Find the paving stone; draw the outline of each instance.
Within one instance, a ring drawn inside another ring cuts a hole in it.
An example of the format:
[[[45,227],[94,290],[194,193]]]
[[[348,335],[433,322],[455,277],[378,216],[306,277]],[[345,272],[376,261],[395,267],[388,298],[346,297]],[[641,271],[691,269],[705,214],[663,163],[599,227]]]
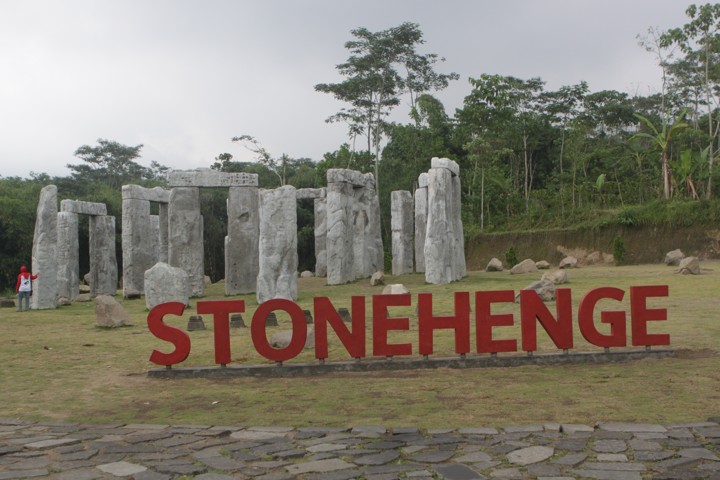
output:
[[[363,466],[368,465],[384,465],[393,461],[399,458],[400,454],[395,451],[390,450],[371,455],[362,456],[353,460],[355,464]]]
[[[31,470],[20,470],[14,471],[0,472],[0,480],[10,480],[32,478],[39,477],[43,477],[49,475],[49,471],[46,469],[35,469]]]
[[[492,460],[492,457],[486,453],[479,451],[476,452],[468,453],[455,458],[453,460],[458,463],[471,463],[488,462]]]
[[[536,464],[530,465],[527,468],[528,475],[535,476],[552,476],[561,475],[562,471],[560,466],[553,464],[540,463]]]
[[[635,433],[636,432],[645,432],[664,433],[668,430],[661,425],[655,424],[624,423],[600,423],[597,428],[608,431],[629,432]]]
[[[709,438],[720,438],[720,426],[716,426],[712,427],[700,427],[694,429],[696,433],[704,437]]]
[[[273,457],[281,460],[298,459],[303,457],[308,453],[304,450],[296,449],[286,450],[272,454]]]
[[[52,439],[42,440],[25,444],[24,447],[28,449],[35,450],[44,450],[52,448],[63,445],[70,445],[75,444],[80,442],[80,439],[70,438],[62,438],[60,439]]]
[[[457,431],[460,435],[494,435],[498,434],[497,429],[493,428],[462,428]]]
[[[588,443],[586,439],[565,439],[556,443],[555,448],[562,451],[562,450],[574,452],[578,452],[582,451],[586,448]]]
[[[373,426],[367,425],[369,426],[357,426],[352,428],[351,433],[357,435],[370,433],[371,434],[384,434],[388,431],[385,427],[379,426]]]
[[[234,480],[236,477],[231,476],[222,474],[212,473],[206,473],[197,476],[196,475],[194,480]]]
[[[597,462],[626,462],[629,460],[625,454],[597,454]]]
[[[619,453],[624,452],[628,449],[626,442],[621,440],[596,440],[594,445],[592,449],[596,452],[601,453]]]
[[[552,460],[552,463],[565,466],[570,466],[574,467],[579,465],[587,459],[588,455],[584,453],[574,453],[568,454]]]
[[[172,437],[173,435],[170,431],[165,430],[161,431],[157,431],[137,433],[127,435],[123,437],[123,441],[133,444],[152,441],[160,440]]]
[[[124,461],[109,463],[108,464],[98,465],[97,468],[104,472],[108,473],[115,476],[128,476],[140,473],[148,469],[144,466]]]
[[[295,476],[288,473],[282,472],[273,472],[266,474],[257,476],[254,480],[294,480]]]
[[[546,446],[533,446],[524,448],[507,453],[507,458],[511,463],[519,465],[528,465],[546,460],[554,454],[554,449]]]
[[[623,472],[599,470],[584,470],[573,470],[569,472],[577,476],[576,478],[588,478],[598,480],[642,480],[641,474],[637,472]]]
[[[347,448],[347,444],[322,443],[306,448],[308,452],[316,453],[337,451],[338,450],[343,450]]]
[[[263,441],[281,438],[285,438],[285,433],[279,432],[256,431],[246,430],[239,431],[233,432],[230,436],[235,439],[244,440],[259,441]]]
[[[244,462],[239,461],[234,459],[221,456],[217,456],[213,457],[209,457],[200,459],[200,461],[206,465],[211,469],[226,471],[232,471],[239,470],[245,466]]]
[[[170,475],[153,471],[151,470],[147,470],[134,475],[133,474],[132,480],[171,480],[173,477]],[[201,476],[197,476],[196,480],[201,478]]]
[[[592,470],[615,471],[644,471],[646,470],[645,466],[639,463],[623,462],[586,462],[583,466],[584,468]]]
[[[356,470],[346,470],[344,471],[340,471],[327,473],[315,474],[308,475],[303,478],[306,480],[348,480],[358,478],[361,473]]]
[[[588,432],[590,433],[594,431],[594,427],[589,426],[581,424],[561,424],[561,428],[562,432],[569,434],[580,432]]]
[[[665,450],[659,451],[634,451],[634,460],[642,462],[647,462],[651,461],[654,462],[667,459],[675,455],[675,451]]]
[[[693,439],[667,439],[660,442],[667,447],[676,448],[693,448],[703,446],[699,442]]]
[[[632,450],[639,451],[657,451],[662,450],[662,444],[652,441],[643,440],[637,439],[632,439],[628,441],[628,445]]]
[[[54,474],[53,477],[54,480],[93,480],[98,479],[103,477],[103,474],[99,472],[96,468],[84,468],[82,469],[68,470]]]
[[[438,465],[433,468],[441,479],[450,480],[484,480],[487,478],[465,465],[455,464],[448,464],[444,465]]]
[[[393,435],[410,434],[416,434],[420,431],[417,427],[408,426],[404,427],[395,427],[391,430]]]
[[[492,473],[492,478],[501,479],[509,479],[513,480],[518,479],[518,480],[523,478],[523,475],[518,468],[504,468],[502,469],[494,470]]]
[[[165,429],[170,427],[169,425],[159,424],[129,424],[124,426],[125,429],[132,430],[160,430]]]
[[[679,455],[683,457],[692,458],[702,459],[714,461],[720,461],[720,458],[708,449],[702,448],[689,448],[678,451]]]
[[[154,468],[163,473],[167,473],[177,475],[197,475],[201,474],[206,473],[208,469],[203,466],[188,463],[180,464],[168,464],[164,462]]]
[[[542,432],[545,428],[541,425],[527,425],[523,426],[506,426],[502,428],[503,431],[510,434],[515,433],[523,433]]]
[[[410,457],[410,461],[425,463],[441,463],[447,461],[454,456],[455,452],[450,450],[433,450],[431,451],[423,451],[416,454]]]
[[[289,473],[296,475],[307,473],[318,473],[331,472],[337,470],[343,470],[352,468],[355,466],[340,459],[329,459],[327,460],[323,460],[304,463],[293,464],[285,467]]]

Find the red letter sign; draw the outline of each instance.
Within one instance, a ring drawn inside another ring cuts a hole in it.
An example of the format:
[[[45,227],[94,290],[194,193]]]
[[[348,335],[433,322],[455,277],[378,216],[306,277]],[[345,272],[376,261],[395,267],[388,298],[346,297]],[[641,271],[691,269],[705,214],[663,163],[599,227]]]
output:
[[[513,326],[513,314],[506,314],[492,315],[490,312],[490,303],[503,302],[514,303],[514,291],[510,290],[503,291],[482,291],[476,292],[476,335],[477,353],[484,353],[513,352],[517,351],[517,340],[492,340],[492,328],[496,326]]]
[[[387,306],[410,306],[412,297],[408,294],[388,294],[386,295],[375,295],[372,297],[373,301],[373,355],[380,356],[412,355],[412,345],[408,343],[404,344],[389,345],[387,337],[388,331],[395,330],[409,330],[409,319],[405,317],[403,318],[387,318]]]
[[[190,338],[185,332],[181,330],[163,323],[163,317],[168,314],[181,316],[184,310],[185,306],[182,302],[167,302],[156,306],[149,311],[147,321],[150,332],[158,338],[172,343],[175,347],[174,351],[168,354],[153,350],[150,357],[150,361],[158,365],[163,365],[167,366],[182,362],[187,358],[190,352],[191,344]]]
[[[601,311],[601,322],[606,323],[610,325],[610,335],[604,335],[599,332],[594,324],[593,317],[594,308],[599,300],[606,298],[618,301],[622,301],[624,295],[624,291],[618,288],[610,287],[602,287],[591,290],[584,296],[580,302],[578,310],[578,321],[581,333],[588,342],[594,345],[607,348],[612,347],[621,347],[626,346],[626,315],[624,311]]]
[[[328,358],[327,324],[330,324],[350,355],[355,358],[365,357],[366,353],[365,340],[365,300],[363,296],[352,296],[352,332],[347,328],[330,301],[327,297],[314,297],[315,328],[315,342],[316,358],[321,359]]]
[[[630,287],[632,331],[632,345],[637,346],[666,345],[670,345],[670,336],[667,334],[647,334],[647,321],[662,321],[667,320],[667,309],[648,309],[646,303],[647,297],[664,297],[668,296],[669,290],[667,285],[658,285],[656,286],[648,286]]]
[[[451,329],[455,330],[455,352],[459,354],[464,354],[469,352],[470,348],[469,331],[470,315],[469,292],[455,292],[455,316],[432,316],[432,294],[428,293],[419,293],[418,299],[419,343],[419,353],[422,355],[428,355],[433,353],[433,333],[435,329]]]
[[[535,319],[537,318],[555,344],[558,349],[569,349],[573,347],[571,294],[569,289],[556,289],[556,303],[557,319],[556,321],[535,290],[520,290],[520,299],[522,340],[523,350],[528,352],[537,350],[537,336]]]
[[[260,304],[253,316],[251,326],[251,337],[254,345],[258,353],[268,359],[279,362],[285,361],[293,358],[303,351],[307,338],[307,326],[304,313],[300,307],[292,301],[284,299],[272,299]],[[277,310],[281,310],[285,311],[290,315],[292,322],[292,339],[287,347],[280,349],[273,348],[268,342],[266,334],[266,319],[269,313]]]
[[[218,300],[220,301],[198,301],[196,309],[198,314],[213,314],[215,353],[215,362],[221,365],[225,365],[231,362],[229,319],[229,313],[243,313],[245,309],[244,301],[240,300],[236,301]]]

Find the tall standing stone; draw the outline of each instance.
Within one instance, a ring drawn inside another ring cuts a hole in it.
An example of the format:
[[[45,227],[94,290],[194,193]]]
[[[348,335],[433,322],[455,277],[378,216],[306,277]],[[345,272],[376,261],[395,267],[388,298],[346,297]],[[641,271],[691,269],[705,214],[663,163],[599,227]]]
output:
[[[159,221],[159,232],[158,261],[166,263],[168,262],[168,255],[169,243],[168,236],[169,232],[168,227],[168,215],[169,207],[167,203],[159,205],[158,213]]]
[[[33,281],[33,292],[31,305],[33,309],[52,309],[57,307],[57,299],[58,295],[57,286],[58,265],[57,260],[57,218],[58,214],[57,189],[56,185],[48,185],[41,190],[36,215],[36,221],[33,242],[31,272],[38,274],[38,279]]]
[[[78,227],[78,215],[74,213],[60,211],[57,215],[57,262],[58,266],[57,279],[57,284],[58,296],[73,300],[79,295],[79,250]]]
[[[329,182],[327,188],[327,234],[326,238],[327,254],[327,284],[332,285],[344,284],[355,279],[353,272],[354,255],[352,217],[353,185],[346,182]]]
[[[122,235],[123,269],[123,292],[144,292],[144,272],[153,266],[156,262],[153,249],[153,231],[151,227],[150,212],[150,202],[137,195],[132,195],[135,185],[124,185],[122,189]]]
[[[428,203],[428,173],[421,173],[418,179],[419,187],[415,190],[414,203],[414,218],[415,224],[414,241],[415,263],[415,271],[420,273],[425,272],[425,258],[424,253],[425,239],[427,227]]]
[[[392,275],[398,275],[412,273],[413,269],[413,200],[409,191],[393,191],[391,194],[391,221],[392,243]]]
[[[168,254],[170,266],[181,268],[188,274],[188,281],[191,296],[202,296],[204,292],[204,251],[202,218],[200,212],[199,187],[174,187],[171,189],[168,215],[169,249]]]
[[[160,219],[159,215],[150,215],[150,225],[151,247],[151,257],[153,262],[152,265],[154,265],[160,261]]]
[[[452,177],[453,192],[452,205],[453,232],[455,236],[453,247],[454,263],[454,279],[459,280],[467,276],[467,272],[465,256],[464,237],[464,230],[462,220],[461,207],[462,203],[461,196],[461,186],[459,173]]]
[[[242,294],[255,292],[259,270],[259,205],[258,188],[253,186],[246,187],[230,187],[227,204],[228,222],[228,234],[225,238],[225,291],[226,295]]]
[[[315,268],[315,275],[319,277],[327,276],[327,252],[326,247],[327,225],[327,202],[326,198],[314,198],[314,228],[315,250],[316,263]]]
[[[260,214],[259,230],[260,234],[259,247],[259,273],[257,279],[257,300],[259,304],[268,300],[278,298],[293,300],[297,299],[297,270],[298,266],[297,243],[297,208],[296,189],[290,185],[271,190],[260,190],[259,210]]]
[[[89,246],[90,268],[90,280],[91,296],[104,295],[113,295],[117,294],[118,274],[115,241],[115,216],[99,215],[89,217]]]

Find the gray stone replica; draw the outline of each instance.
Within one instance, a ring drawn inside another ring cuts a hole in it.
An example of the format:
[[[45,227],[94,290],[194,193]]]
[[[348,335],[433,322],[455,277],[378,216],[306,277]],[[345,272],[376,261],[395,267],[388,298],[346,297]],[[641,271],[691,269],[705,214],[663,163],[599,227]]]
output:
[[[697,275],[701,273],[700,268],[700,263],[698,257],[685,257],[680,261],[678,270],[677,272],[681,274],[690,274]]]
[[[428,200],[428,173],[420,173],[418,180],[418,187],[415,191],[414,200],[414,219],[415,229],[414,242],[415,264],[415,271],[421,273],[425,273],[425,255],[424,251],[427,228]]]
[[[258,304],[268,300],[278,298],[293,300],[297,299],[297,271],[298,265],[297,242],[297,208],[296,189],[290,185],[271,190],[260,190],[259,257],[259,273],[257,277],[257,288],[256,292]]]
[[[36,215],[36,220],[33,243],[31,272],[38,273],[38,279],[33,281],[33,293],[31,299],[31,309],[56,309],[58,295],[57,282],[58,269],[57,256],[57,220],[58,216],[57,197],[57,187],[53,185],[48,185],[41,190]]]
[[[531,259],[525,259],[519,263],[511,268],[510,273],[513,274],[520,274],[537,272],[538,270],[535,262]]]
[[[225,295],[245,294],[256,291],[257,278],[259,271],[259,203],[258,188],[253,186],[246,187],[230,187],[227,202],[228,224],[228,234],[225,238]]]
[[[326,198],[316,198],[314,201],[314,229],[315,251],[316,260],[315,269],[315,275],[319,277],[323,277],[327,276],[327,251],[326,247],[327,231],[327,202]]]
[[[381,235],[379,202],[375,189],[375,183],[372,174],[362,174],[353,170],[341,169],[330,169],[327,173],[328,184],[327,189],[327,233],[326,240],[328,284],[333,285],[346,283],[361,278],[368,278],[376,271],[383,269],[383,252]]]
[[[567,256],[560,261],[559,266],[560,269],[576,268],[578,263],[578,261],[576,257],[571,256]]]
[[[89,246],[90,268],[90,280],[91,296],[104,295],[116,295],[118,286],[118,271],[115,246],[115,216],[101,215],[103,216],[89,216]]]
[[[258,186],[258,178],[257,174],[243,173],[232,173],[222,172],[208,168],[188,171],[171,170],[168,174],[168,185],[171,187],[229,187]]]
[[[544,277],[539,280],[534,282],[522,289],[523,290],[533,290],[539,295],[543,302],[553,301],[556,297],[556,290],[555,283],[550,279]],[[519,302],[520,295],[518,291],[515,299],[516,303]]]
[[[665,256],[664,263],[670,266],[679,266],[681,261],[685,258],[685,254],[679,249],[668,252]]]
[[[485,269],[485,271],[490,272],[499,272],[504,270],[504,268],[502,262],[498,259],[494,257],[490,260]]]
[[[566,270],[555,270],[557,271],[547,272],[543,273],[542,279],[546,279],[552,281],[555,285],[564,284],[569,282],[568,275]]]
[[[167,262],[167,207],[170,197],[170,192],[159,187],[150,189],[135,185],[123,185],[122,190],[122,241],[123,263],[123,293],[126,297],[129,292],[143,292],[144,278],[144,272],[163,259]],[[156,216],[150,215],[151,202],[160,203],[160,215]],[[164,245],[160,242],[163,236],[165,240]]]
[[[61,211],[92,216],[102,216],[107,215],[107,208],[105,204],[101,203],[72,200],[67,199],[61,201],[60,206]]]
[[[145,300],[147,308],[150,309],[159,304],[174,301],[188,305],[189,295],[188,275],[183,269],[179,268],[173,267],[168,264],[160,262],[155,265],[144,273],[144,282]]]
[[[391,221],[392,243],[392,275],[401,275],[413,272],[413,240],[414,236],[413,225],[413,199],[409,191],[393,191],[391,194]]]
[[[108,327],[113,328],[123,326],[129,326],[133,324],[129,314],[112,296],[106,295],[98,295],[95,299],[94,303],[95,305],[96,325],[100,327]]]
[[[57,262],[58,266],[57,277],[57,289],[59,297],[63,297],[69,300],[74,300],[79,294],[79,260],[78,215],[70,212],[58,212],[57,217]]]
[[[431,161],[431,168],[428,173],[428,204],[427,225],[424,250],[425,256],[425,275],[427,283],[438,284],[445,284],[462,279],[467,274],[464,253],[464,240],[461,213],[459,167],[453,160],[434,158]]]
[[[168,261],[170,265],[183,269],[188,275],[188,280],[191,296],[202,296],[204,292],[204,259],[203,226],[200,210],[199,187],[176,187],[171,190],[170,197],[168,217],[169,247],[168,254]]]

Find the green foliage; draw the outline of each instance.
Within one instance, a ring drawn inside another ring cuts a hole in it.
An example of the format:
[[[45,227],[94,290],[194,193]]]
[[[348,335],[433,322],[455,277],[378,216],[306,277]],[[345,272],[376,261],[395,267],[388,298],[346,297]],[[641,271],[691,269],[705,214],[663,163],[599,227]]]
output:
[[[625,255],[626,251],[623,239],[620,235],[616,235],[613,239],[612,244],[612,250],[614,258],[615,265],[624,265]]]
[[[506,251],[505,254],[505,261],[508,268],[511,268],[519,263],[515,250],[513,245],[510,245]]]

